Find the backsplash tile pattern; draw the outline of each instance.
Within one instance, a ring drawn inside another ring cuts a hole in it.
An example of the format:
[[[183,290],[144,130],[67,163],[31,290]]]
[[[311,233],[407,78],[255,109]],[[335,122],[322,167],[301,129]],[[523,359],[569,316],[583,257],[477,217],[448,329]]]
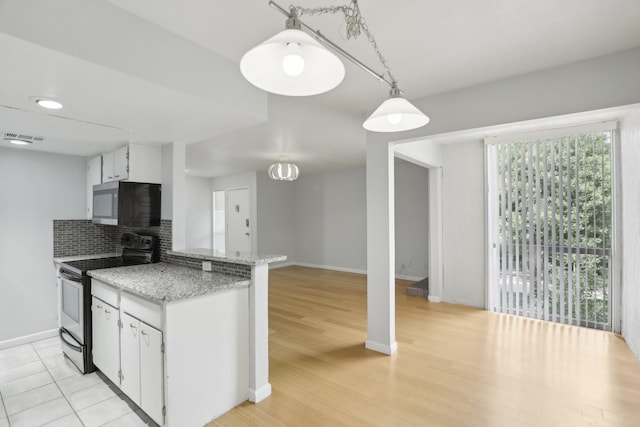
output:
[[[116,240],[116,227],[105,225],[94,224],[89,220],[53,220],[53,257],[60,257],[115,252],[116,248],[115,244]]]
[[[236,276],[248,279],[251,279],[251,265],[230,263],[219,261],[211,261],[213,272]],[[202,269],[202,260],[172,255],[167,255],[168,262],[177,265],[189,267],[198,269]]]
[[[160,227],[140,228],[95,224],[90,220],[53,220],[53,229],[54,257],[60,257],[80,255],[87,255],[112,252],[121,253],[122,249],[120,242],[123,232],[130,232],[158,236],[160,243],[160,255],[161,261],[167,261],[167,250],[171,250],[172,233],[171,220],[162,220]]]
[[[113,252],[122,253],[120,242],[123,232],[129,232],[157,236],[160,243],[160,261],[198,269],[202,269],[202,261],[184,257],[166,255],[167,251],[172,249],[172,220],[161,220],[160,227],[140,228],[94,224],[91,220],[53,220],[53,229],[54,257],[60,257],[80,255],[87,255]],[[242,264],[229,263],[221,261],[212,261],[212,271],[244,278],[251,278],[251,266]]]

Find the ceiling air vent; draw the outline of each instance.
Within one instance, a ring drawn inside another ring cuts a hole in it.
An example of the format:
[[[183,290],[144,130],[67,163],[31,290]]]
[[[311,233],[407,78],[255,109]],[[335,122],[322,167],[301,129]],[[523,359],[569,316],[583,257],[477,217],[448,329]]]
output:
[[[45,139],[43,137],[35,136],[13,132],[4,132],[3,136],[5,141],[20,145],[20,144],[24,145],[29,144],[36,142],[41,142]]]

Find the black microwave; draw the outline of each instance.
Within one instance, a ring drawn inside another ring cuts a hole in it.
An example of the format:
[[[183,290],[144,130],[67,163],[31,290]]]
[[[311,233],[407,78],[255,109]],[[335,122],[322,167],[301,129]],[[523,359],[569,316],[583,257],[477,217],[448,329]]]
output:
[[[115,181],[93,186],[93,223],[137,227],[159,226],[161,217],[161,184]]]

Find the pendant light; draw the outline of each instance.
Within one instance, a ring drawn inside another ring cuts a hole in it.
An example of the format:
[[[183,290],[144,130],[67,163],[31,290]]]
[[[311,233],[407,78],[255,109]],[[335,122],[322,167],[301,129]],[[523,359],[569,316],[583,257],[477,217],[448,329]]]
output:
[[[395,85],[391,88],[389,98],[382,103],[368,118],[363,124],[364,128],[370,131],[381,132],[394,132],[414,129],[426,125],[431,119],[412,104],[401,96],[399,89]]]
[[[345,73],[344,65],[336,55],[324,47],[325,46],[349,60],[380,81],[387,83],[391,87],[390,96],[364,123],[363,127],[368,130],[378,132],[395,132],[413,129],[426,125],[430,119],[407,100],[403,98],[389,67],[377,46],[376,42],[360,12],[357,0],[351,0],[349,5],[312,8],[306,8],[291,5],[288,11],[270,0],[269,5],[274,7],[287,17],[286,29],[247,52],[241,59],[240,68],[243,75],[249,82],[261,89],[275,94],[291,96],[303,96],[319,94],[333,89],[343,80]],[[333,14],[340,13],[344,15],[347,34],[347,39],[356,38],[363,32],[385,70],[383,74],[377,73],[323,35],[300,20],[299,15],[306,14],[310,15]]]
[[[272,164],[268,169],[268,175],[271,179],[281,181],[292,181],[296,180],[299,176],[299,170],[298,166],[292,163],[281,163]]]
[[[301,26],[294,9],[286,24],[286,29],[247,52],[240,61],[241,72],[248,81],[259,88],[275,94],[291,96],[305,96],[314,95],[326,92],[334,88],[341,83],[345,75],[345,69],[343,64],[337,56],[328,50],[306,33],[301,30]]]

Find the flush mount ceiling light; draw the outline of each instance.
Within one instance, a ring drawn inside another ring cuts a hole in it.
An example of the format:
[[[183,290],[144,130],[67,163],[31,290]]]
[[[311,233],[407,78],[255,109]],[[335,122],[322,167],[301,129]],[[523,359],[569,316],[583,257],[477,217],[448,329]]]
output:
[[[53,109],[55,110],[64,108],[62,107],[64,106],[60,103],[51,99],[47,99],[41,98],[43,99],[37,99],[35,102],[40,106],[47,109]]]
[[[270,5],[287,17],[286,29],[247,52],[241,59],[240,68],[243,75],[249,82],[259,88],[272,93],[290,96],[305,96],[319,94],[333,89],[343,80],[345,72],[344,66],[337,56],[326,48],[327,47],[355,64],[380,81],[390,85],[390,97],[362,124],[365,129],[377,132],[393,132],[413,129],[426,125],[429,121],[428,117],[408,101],[402,97],[396,80],[377,46],[376,42],[359,10],[357,0],[351,0],[350,5],[313,8],[304,8],[292,5],[288,11],[270,0]],[[355,38],[364,33],[385,70],[382,74],[376,72],[327,38],[317,30],[310,27],[298,18],[302,15],[336,14],[341,13],[345,16],[347,39]]]
[[[19,139],[11,138],[4,138],[4,141],[8,142],[15,145],[29,145],[33,142],[32,141]]]
[[[296,180],[299,176],[299,170],[298,166],[292,163],[281,163],[272,164],[268,169],[268,175],[271,179],[275,180],[284,181],[292,181]]]

